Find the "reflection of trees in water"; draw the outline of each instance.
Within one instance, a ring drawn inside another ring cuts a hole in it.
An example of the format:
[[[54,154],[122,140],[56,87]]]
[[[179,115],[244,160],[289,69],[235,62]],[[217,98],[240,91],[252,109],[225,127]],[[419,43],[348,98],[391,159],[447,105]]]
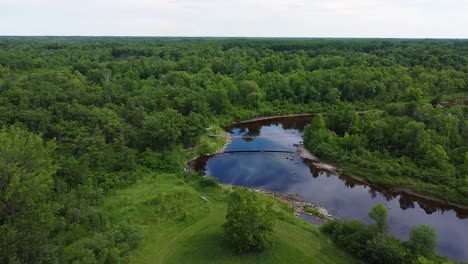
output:
[[[353,181],[347,180],[346,179],[344,180],[345,186],[346,186],[350,188],[354,188],[356,185],[357,184]]]
[[[202,155],[193,160],[188,164],[192,169],[200,174],[204,174],[207,168],[206,168],[208,160],[215,156],[213,155]]]
[[[289,118],[282,120],[281,124],[282,124],[284,129],[296,129],[302,131],[306,125],[307,125],[311,122],[312,118],[310,117],[301,117],[299,118]]]
[[[428,203],[420,202],[418,202],[419,206],[428,214],[431,214],[437,211],[438,208]]]
[[[247,142],[249,142],[253,141],[255,137],[259,136],[261,132],[261,127],[259,126],[252,126],[254,127],[250,127],[247,129],[243,129],[243,135],[242,139]]]
[[[385,189],[380,189],[369,186],[367,187],[369,187],[369,191],[368,191],[372,198],[373,199],[377,197],[377,194],[381,194],[386,200],[387,201],[391,201],[398,196],[398,194],[388,191],[383,190]],[[362,185],[366,186],[367,185],[361,184]]]
[[[369,191],[368,191],[372,198],[373,199],[377,197],[377,193],[374,189],[370,188]]]
[[[456,211],[456,216],[461,219],[468,219],[468,212],[462,212]]]
[[[261,127],[259,126],[252,126],[254,127],[249,127],[248,130],[248,132],[244,135],[254,137],[259,136],[261,131]]]
[[[239,134],[243,134],[247,132],[246,131],[249,129],[246,127],[241,127],[237,128],[239,129]]]
[[[302,131],[312,120],[314,118],[310,116],[304,116],[306,117],[284,118],[280,118],[265,120],[255,121],[243,124],[238,124],[234,126],[230,126],[226,127],[226,130],[230,131],[235,128],[240,129],[240,133],[244,133],[245,131],[249,130],[249,134],[252,129],[256,129],[260,130],[261,126],[278,126],[282,125],[285,130],[293,129]]]
[[[313,177],[313,178],[317,178],[320,174],[321,170],[320,170],[316,167],[314,166],[312,161],[305,159],[303,159],[303,163],[308,167],[310,172]]]
[[[260,135],[262,126],[244,126],[242,127],[236,127],[239,129],[238,134],[242,135],[242,139],[247,142],[249,142],[253,141],[254,138]],[[232,132],[233,128],[231,131]]]
[[[386,201],[390,201],[394,199],[398,196],[398,194],[390,192],[381,192],[381,194],[385,197]]]
[[[414,198],[405,194],[401,194],[399,201],[401,210],[411,209],[415,208],[416,201],[420,208],[424,210],[428,214],[432,214],[435,212],[439,211],[443,214],[444,212],[452,210],[455,211],[457,218],[462,219],[468,219],[468,211],[460,209],[455,208],[449,205],[444,205],[431,201],[425,201],[420,198]]]
[[[310,167],[309,168],[311,172],[313,177],[316,178],[319,176],[320,170],[318,170],[318,168],[312,166]]]
[[[400,195],[399,201],[400,207],[403,210],[405,210],[409,208],[415,208],[415,204],[413,200],[409,198],[404,195]]]

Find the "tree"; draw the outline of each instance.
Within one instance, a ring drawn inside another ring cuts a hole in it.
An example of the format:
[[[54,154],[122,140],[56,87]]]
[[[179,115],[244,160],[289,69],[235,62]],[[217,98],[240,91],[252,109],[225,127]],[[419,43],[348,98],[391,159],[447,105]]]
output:
[[[324,99],[328,102],[332,104],[335,104],[339,102],[340,100],[341,95],[341,91],[336,88],[332,88],[327,91],[327,92]]]
[[[156,112],[146,116],[143,122],[143,126],[145,133],[145,139],[146,145],[152,147],[154,150],[168,147],[178,142],[185,124],[184,118],[181,114],[176,111],[172,109],[167,109],[162,112]]]
[[[40,136],[26,131],[16,126],[5,128],[0,130],[0,230],[0,263],[7,263],[17,261],[21,263],[36,263],[42,258],[45,248],[49,233],[54,225],[54,206],[51,195],[54,174],[57,168],[54,164],[52,156],[55,146],[54,142],[44,143]]]
[[[208,89],[206,93],[207,93],[206,97],[210,107],[210,110],[217,114],[226,114],[231,108],[231,103],[228,96],[228,91],[224,89],[210,88],[212,89]]]
[[[416,256],[420,256],[429,257],[429,258],[435,255],[435,250],[437,246],[437,236],[434,229],[427,225],[421,225],[419,226],[413,227],[410,233],[410,239],[408,242],[408,246],[411,252]]]
[[[326,123],[322,115],[321,114],[317,114],[319,115],[315,116],[311,124],[311,129],[314,131],[327,128],[326,127]]]
[[[272,210],[272,204],[252,191],[241,188],[236,188],[234,192],[231,194],[228,206],[228,210],[226,218],[227,222],[223,225],[225,237],[236,253],[254,252],[263,250],[271,245],[274,222],[274,216]]]
[[[383,204],[379,204],[375,206],[374,206],[369,213],[369,217],[375,221],[378,228],[379,232],[384,233],[386,232],[387,228],[387,214],[388,210]]]

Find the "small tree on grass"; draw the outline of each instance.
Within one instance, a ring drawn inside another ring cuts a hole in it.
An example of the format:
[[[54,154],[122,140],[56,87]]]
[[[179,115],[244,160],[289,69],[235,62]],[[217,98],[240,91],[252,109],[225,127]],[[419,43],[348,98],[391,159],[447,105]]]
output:
[[[232,247],[238,253],[257,252],[263,250],[271,245],[273,227],[274,225],[274,216],[272,210],[272,204],[252,191],[246,189],[238,188],[231,194],[228,206],[228,210],[226,218],[227,222],[223,225],[225,237]]]

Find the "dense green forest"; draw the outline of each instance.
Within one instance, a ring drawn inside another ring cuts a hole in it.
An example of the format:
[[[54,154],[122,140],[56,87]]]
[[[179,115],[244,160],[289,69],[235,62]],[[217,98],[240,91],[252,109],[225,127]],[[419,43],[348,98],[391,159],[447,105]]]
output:
[[[320,114],[307,129],[304,138],[306,146],[322,157],[340,164],[345,168],[371,181],[391,186],[407,188],[451,202],[468,205],[468,107],[459,105],[446,109],[439,105],[435,106],[428,104],[414,102],[412,103],[391,103],[385,106],[383,110],[370,111],[359,116],[352,107],[345,107],[332,112],[324,118]]]
[[[360,169],[379,173],[386,177],[379,182],[402,184],[415,181],[442,188],[452,201],[468,204],[468,114],[466,106],[455,106],[446,109],[436,104],[441,100],[460,98],[468,96],[468,42],[461,40],[384,40],[263,39],[109,38],[43,37],[29,38],[1,37],[0,46],[0,263],[118,263],[128,261],[128,254],[147,238],[140,227],[131,220],[117,224],[102,205],[109,197],[156,172],[174,174],[174,185],[189,184],[194,189],[176,189],[174,196],[158,194],[155,206],[162,200],[187,199],[197,190],[203,190],[205,179],[189,180],[183,172],[185,163],[190,156],[211,151],[211,142],[203,137],[207,129],[256,116],[308,112],[331,112],[325,120],[316,119],[306,133],[305,144],[315,152],[329,160],[352,163]],[[184,221],[176,209],[184,207],[176,204],[172,207],[158,208],[169,215],[164,221]],[[355,110],[372,110],[360,117]],[[424,188],[427,193],[438,195],[430,188]]]

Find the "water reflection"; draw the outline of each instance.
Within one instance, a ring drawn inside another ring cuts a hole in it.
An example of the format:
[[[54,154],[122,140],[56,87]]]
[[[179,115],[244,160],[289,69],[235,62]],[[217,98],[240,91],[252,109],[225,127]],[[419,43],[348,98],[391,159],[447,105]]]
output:
[[[268,189],[272,191],[298,194],[306,199],[326,208],[335,216],[347,218],[358,218],[370,223],[368,215],[369,210],[377,203],[383,203],[389,210],[389,231],[402,239],[407,239],[412,226],[426,224],[435,228],[439,239],[438,252],[456,260],[468,260],[468,250],[464,250],[468,242],[466,234],[468,230],[468,215],[466,211],[459,210],[391,189],[386,189],[375,185],[370,186],[353,178],[338,176],[314,167],[312,162],[301,158],[296,153],[256,153],[228,153],[211,156],[200,157],[194,164],[194,168],[208,175],[217,176],[222,183]],[[245,150],[277,150],[296,151],[295,145],[301,141],[302,131],[308,121],[303,119],[283,122],[274,121],[271,125],[265,121],[251,125],[244,124],[238,127],[231,127],[230,131],[237,136],[227,148],[228,151]],[[280,135],[287,135],[287,137],[277,137]]]

